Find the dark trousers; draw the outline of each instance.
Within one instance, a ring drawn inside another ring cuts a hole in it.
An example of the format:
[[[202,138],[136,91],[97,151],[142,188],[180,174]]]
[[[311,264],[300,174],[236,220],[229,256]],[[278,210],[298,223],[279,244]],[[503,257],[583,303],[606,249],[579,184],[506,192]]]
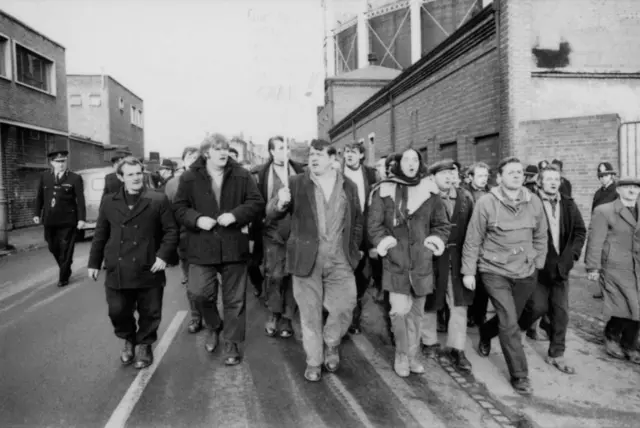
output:
[[[568,306],[569,290],[568,280],[560,280],[547,283],[538,282],[535,290],[527,303],[523,312],[520,318],[519,324],[522,330],[526,330],[536,321],[546,314],[548,314],[549,321],[548,330],[550,341],[548,353],[550,357],[555,358],[563,356],[566,348],[566,336],[569,320],[569,310]]]
[[[537,272],[530,277],[519,279],[514,279],[491,273],[481,273],[482,279],[490,299],[496,311],[496,316],[480,326],[479,331],[482,340],[489,340],[498,335],[509,371],[512,378],[524,378],[528,376],[528,367],[525,353],[521,340],[521,334],[518,322],[526,304],[535,289],[537,281]]]
[[[215,331],[223,330],[222,336],[225,341],[238,344],[244,341],[246,326],[246,303],[247,265],[243,263],[226,263],[214,265],[200,265],[190,264],[188,287],[191,292],[198,310],[202,316],[208,328]],[[217,299],[218,287],[214,287],[217,282],[217,272],[222,276],[221,287],[224,316],[224,329],[217,307]],[[210,291],[214,294],[209,295]]]
[[[630,351],[635,349],[638,336],[640,329],[640,322],[624,318],[612,317],[607,323],[604,332],[606,340],[612,340],[620,343],[621,347],[625,350]]]
[[[468,317],[474,321],[476,325],[480,325],[484,323],[486,319],[487,307],[488,309],[489,296],[484,285],[482,281],[482,277],[479,273],[476,277],[476,285],[473,303],[469,308]]]
[[[71,275],[71,267],[73,260],[73,256],[77,233],[77,226],[44,226],[45,239],[48,245],[49,250],[54,257],[59,267],[59,281],[68,281]]]
[[[189,262],[185,259],[180,259],[180,267],[182,272],[183,278],[183,283],[186,289],[186,294],[189,305],[191,315],[192,319],[200,321],[202,320],[202,316],[194,300],[194,297],[188,286],[189,276]],[[210,299],[216,302],[217,296],[217,290],[219,286],[219,282],[216,276],[216,279],[212,285],[205,288],[205,295]]]
[[[106,287],[106,297],[109,317],[114,328],[115,335],[120,338],[136,344],[152,345],[157,339],[157,333],[161,320],[164,287],[155,287],[135,289],[114,289]],[[137,309],[138,315],[137,327],[134,313]]]
[[[274,314],[280,314],[285,318],[292,319],[296,309],[296,304],[293,293],[292,277],[285,272],[286,254],[286,248],[285,244],[274,242],[265,236],[264,241],[264,265],[266,278],[265,297],[268,309]]]
[[[355,327],[360,328],[360,323],[362,311],[362,299],[368,288],[372,271],[371,258],[370,260],[366,252],[354,272],[356,286],[357,300],[353,313],[352,326]]]

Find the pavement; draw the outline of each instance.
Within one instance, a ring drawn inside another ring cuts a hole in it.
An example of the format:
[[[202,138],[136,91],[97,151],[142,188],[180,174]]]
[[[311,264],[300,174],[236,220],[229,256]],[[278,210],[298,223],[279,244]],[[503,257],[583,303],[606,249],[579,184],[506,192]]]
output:
[[[44,239],[44,231],[42,226],[34,226],[31,227],[16,229],[8,231],[8,241],[9,243],[8,247],[4,249],[0,249],[0,257],[9,255],[18,252],[29,251],[41,248],[48,247]]]
[[[547,343],[524,339],[534,393],[529,399],[516,395],[509,385],[506,365],[496,338],[489,358],[480,357],[474,349],[478,339],[475,329],[469,330],[466,353],[474,367],[472,374],[458,373],[444,356],[422,360],[428,372],[403,379],[393,373],[393,351],[379,306],[366,295],[363,319],[364,334],[346,338],[341,348],[342,364],[337,374],[325,374],[319,384],[304,381],[305,360],[297,321],[295,338],[287,340],[267,337],[262,330],[268,312],[250,291],[247,295],[247,339],[243,348],[244,362],[233,368],[224,367],[220,350],[208,355],[204,349],[205,334],[187,335],[188,309],[177,268],[169,269],[159,339],[155,346],[156,363],[142,372],[119,364],[120,341],[114,337],[108,317],[101,277],[97,283],[86,277],[89,242],[77,245],[72,284],[62,289],[55,287],[57,269],[46,249],[15,253],[0,260],[0,427],[301,427],[599,427],[636,427],[640,411],[639,366],[609,359],[602,350],[598,313],[600,303],[590,297],[597,287],[575,275],[571,280],[571,321],[566,352],[579,372],[573,376],[564,375],[544,362]]]

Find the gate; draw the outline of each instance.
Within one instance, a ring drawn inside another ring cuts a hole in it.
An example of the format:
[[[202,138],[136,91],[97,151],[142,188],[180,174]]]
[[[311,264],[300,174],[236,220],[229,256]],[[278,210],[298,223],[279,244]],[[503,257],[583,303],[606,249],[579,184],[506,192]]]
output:
[[[640,177],[640,121],[634,122],[622,123],[619,129],[618,139],[619,141],[620,165],[620,176]]]

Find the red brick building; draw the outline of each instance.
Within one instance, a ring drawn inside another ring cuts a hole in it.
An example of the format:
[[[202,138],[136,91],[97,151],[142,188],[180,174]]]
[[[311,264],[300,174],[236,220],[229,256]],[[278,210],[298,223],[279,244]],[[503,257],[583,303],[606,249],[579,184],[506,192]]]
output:
[[[6,244],[6,230],[31,224],[39,175],[48,168],[46,154],[50,147],[68,147],[67,91],[65,61],[65,48],[17,19],[0,10],[0,247]]]
[[[112,146],[126,146],[135,157],[144,157],[144,104],[142,99],[109,75],[67,75],[67,81],[69,105],[69,129],[70,133],[82,136],[88,139],[102,143],[107,147]]]
[[[371,163],[391,153],[413,147],[421,151],[429,163],[444,158],[456,159],[464,165],[481,160],[494,167],[501,157],[516,155],[527,164],[557,158],[564,161],[566,177],[574,184],[574,197],[587,220],[592,196],[597,187],[596,166],[602,160],[610,161],[624,172],[635,176],[640,168],[640,134],[633,122],[640,120],[640,57],[631,53],[640,51],[640,2],[631,0],[594,0],[576,14],[577,2],[568,0],[497,0],[462,25],[451,35],[337,123],[329,132],[332,141],[341,147],[346,141],[372,139],[367,161]]]

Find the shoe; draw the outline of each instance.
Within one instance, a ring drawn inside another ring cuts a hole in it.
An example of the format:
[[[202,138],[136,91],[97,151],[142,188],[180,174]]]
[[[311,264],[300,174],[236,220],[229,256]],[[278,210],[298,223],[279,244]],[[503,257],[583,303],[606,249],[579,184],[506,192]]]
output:
[[[526,336],[535,341],[539,340],[538,331],[535,325],[526,330]]]
[[[640,352],[636,350],[625,350],[626,358],[632,363],[636,364],[640,364]]]
[[[459,371],[466,372],[471,372],[472,366],[470,362],[466,357],[464,351],[455,349],[451,349],[449,353],[452,361],[454,365]]]
[[[486,340],[481,338],[479,341],[477,350],[480,356],[488,357],[491,351],[491,340]]]
[[[511,380],[511,384],[515,391],[521,395],[526,396],[531,395],[533,391],[528,378],[524,377],[525,378],[514,378]]]
[[[396,353],[395,356],[394,366],[394,370],[398,376],[403,377],[408,377],[411,373],[409,359],[407,355],[402,353]]]
[[[225,349],[224,353],[225,357],[224,361],[225,365],[230,366],[238,365],[241,361],[239,352],[236,344],[232,342],[225,342]]]
[[[422,365],[415,357],[409,359],[409,367],[410,373],[418,374],[422,374],[426,372],[424,365]]]
[[[326,346],[324,354],[324,363],[325,367],[328,371],[332,373],[338,371],[340,361],[339,350],[337,346]]]
[[[603,297],[604,297],[602,292],[599,292],[595,294],[592,296],[594,299],[603,299]]]
[[[422,345],[422,351],[423,355],[427,358],[436,358],[441,348],[440,343],[436,343],[432,345]]]
[[[619,343],[615,341],[607,339],[605,341],[605,349],[607,354],[617,359],[624,359],[627,357],[626,356]]]
[[[272,313],[267,321],[265,325],[265,331],[267,335],[267,336],[274,337],[278,332],[277,326],[279,319],[279,315],[277,314]]]
[[[321,380],[321,367],[319,366],[315,366],[307,365],[304,375],[305,379],[311,382],[317,382]]]
[[[293,336],[293,329],[291,320],[288,318],[282,317],[280,320],[280,325],[279,329],[280,331],[279,336],[282,338],[289,338]]]
[[[146,344],[144,345],[139,345],[134,365],[135,369],[143,369],[150,366],[153,362],[153,355],[151,345]]]
[[[189,323],[188,326],[188,331],[190,334],[194,334],[199,332],[202,328],[202,320],[198,318],[192,318]]]
[[[123,365],[129,365],[133,362],[135,355],[135,347],[133,343],[127,340],[125,340],[124,348],[121,352],[120,359]]]
[[[214,352],[217,347],[219,339],[218,336],[218,331],[214,330],[210,330],[209,332],[209,336],[205,343],[205,348],[207,352],[212,353]]]
[[[67,286],[69,284],[69,280],[61,280],[57,283],[57,287],[61,288]]]

